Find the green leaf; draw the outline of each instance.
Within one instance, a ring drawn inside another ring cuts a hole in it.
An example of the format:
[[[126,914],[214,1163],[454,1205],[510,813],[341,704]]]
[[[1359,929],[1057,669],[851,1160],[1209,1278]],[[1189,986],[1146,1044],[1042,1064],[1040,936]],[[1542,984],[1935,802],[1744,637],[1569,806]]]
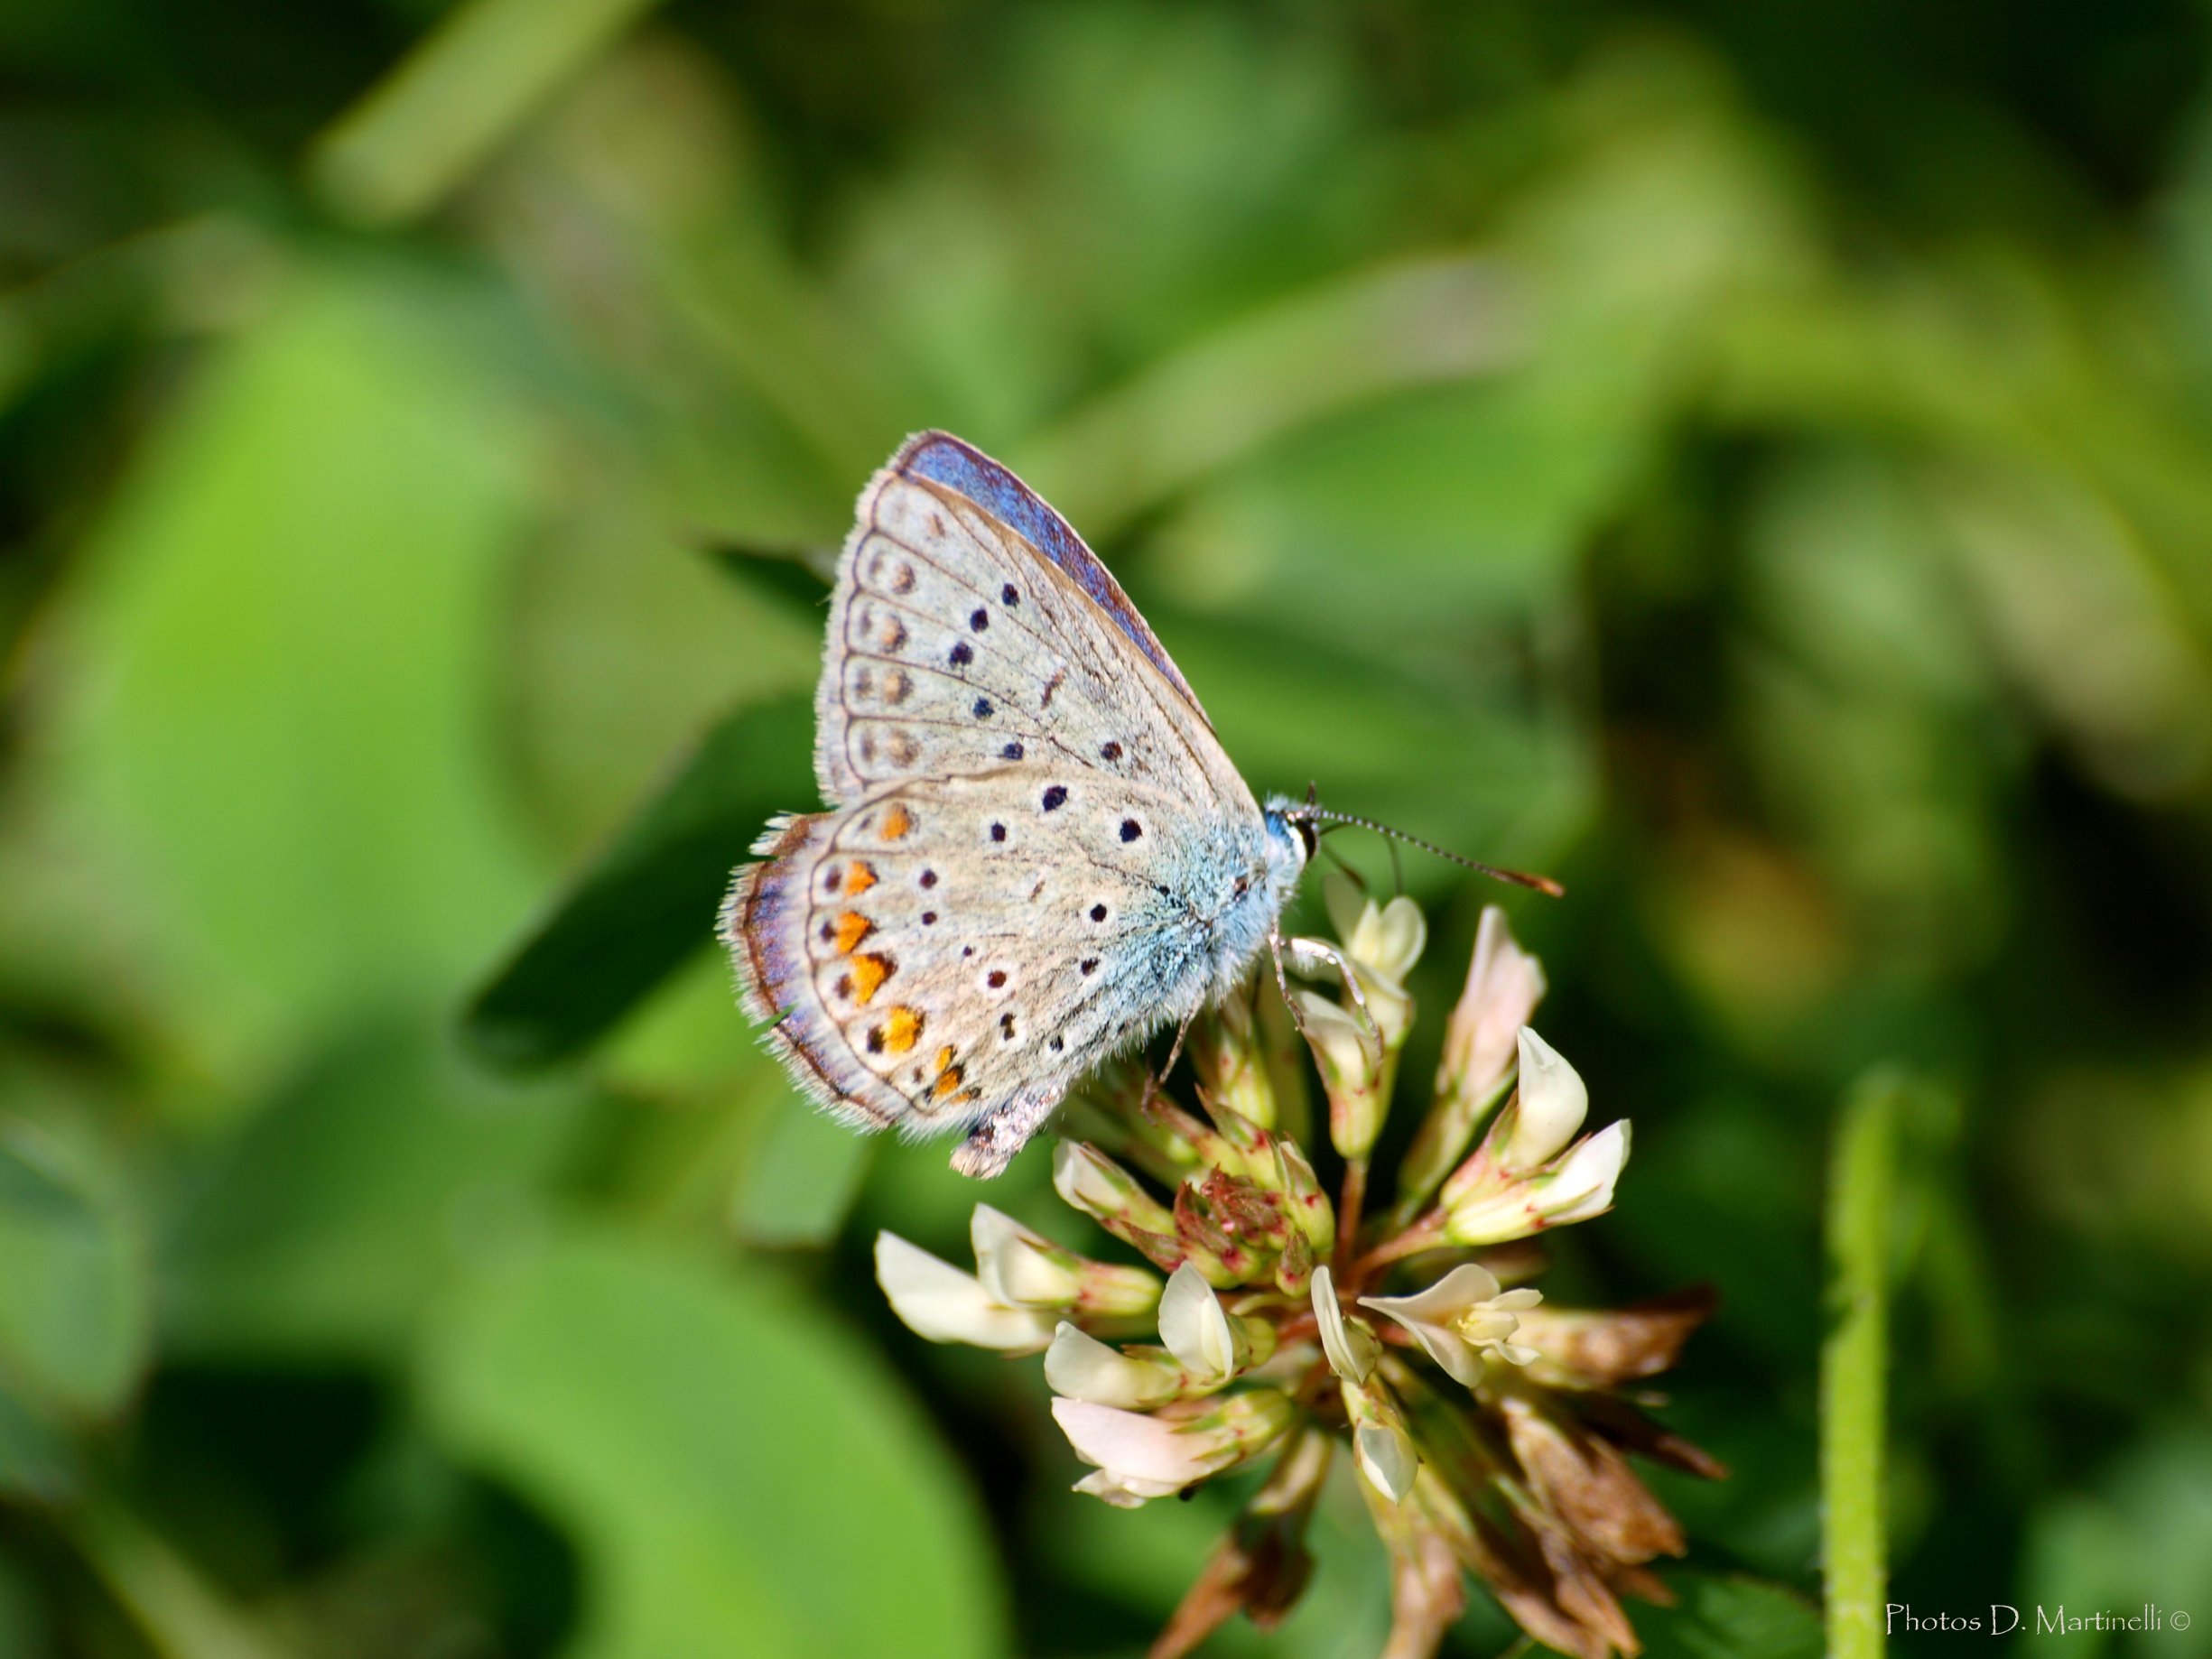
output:
[[[981,1518],[946,1455],[869,1355],[757,1272],[724,1273],[619,1238],[581,1233],[471,1290],[451,1307],[428,1357],[423,1394],[432,1426],[459,1456],[510,1481],[566,1525],[587,1558],[588,1600],[573,1659],[660,1659],[668,1654],[746,1654],[749,1659],[834,1659],[885,1653],[908,1659],[975,1659],[1004,1651],[1003,1614]]]
[[[866,1174],[878,1143],[814,1108],[794,1090],[785,1089],[769,1108],[732,1197],[731,1222],[740,1237],[757,1246],[804,1247],[827,1245],[839,1231]]]
[[[1646,1659],[1818,1659],[1823,1650],[1819,1615],[1805,1599],[1780,1586],[1747,1577],[1677,1571],[1667,1576],[1679,1600],[1668,1608],[1635,1608],[1632,1620],[1645,1645]]]
[[[26,1400],[79,1413],[98,1414],[115,1411],[134,1386],[145,1360],[149,1295],[143,1246],[125,1204],[119,1174],[105,1166],[94,1147],[75,1138],[65,1140],[20,1120],[0,1123],[0,1375],[22,1391]]]
[[[464,1017],[468,1037],[487,1056],[516,1067],[548,1063],[590,1045],[712,936],[717,907],[734,870],[773,814],[799,809],[816,794],[811,770],[813,717],[810,700],[794,696],[738,710],[711,730],[662,792],[648,803],[472,1000]]]
[[[577,1098],[543,1085],[521,1088],[487,1079],[421,1032],[404,1031],[365,1038],[326,1053],[321,1063],[227,1142],[178,1219],[169,1250],[165,1302],[174,1347],[200,1353],[357,1358],[376,1364],[410,1334],[421,1308],[459,1261],[484,1253],[535,1220],[541,1188],[580,1121]]]
[[[447,337],[444,304],[406,285],[326,273],[302,277],[263,320],[213,359],[138,468],[99,537],[86,644],[107,675],[94,683],[79,737],[103,828],[115,827],[133,880],[130,922],[167,958],[178,996],[221,1010],[259,1035],[321,1024],[365,996],[415,1003],[449,991],[525,908],[527,872],[492,788],[485,679],[504,552],[518,525],[526,442],[518,421]]]

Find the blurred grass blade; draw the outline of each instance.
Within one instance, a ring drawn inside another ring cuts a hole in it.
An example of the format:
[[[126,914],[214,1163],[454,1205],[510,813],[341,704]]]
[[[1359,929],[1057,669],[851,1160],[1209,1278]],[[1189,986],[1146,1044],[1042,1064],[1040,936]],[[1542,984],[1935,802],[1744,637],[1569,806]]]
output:
[[[412,218],[435,206],[557,87],[591,60],[657,0],[469,0],[449,14],[402,61],[333,125],[319,141],[310,165],[321,190],[339,210],[363,223],[384,224]]]
[[[149,1297],[144,1247],[124,1205],[121,1172],[103,1165],[97,1146],[60,1139],[21,1120],[0,1124],[0,1371],[25,1388],[32,1398],[70,1413],[100,1414],[117,1409],[139,1378],[149,1339]]]
[[[1528,330],[1504,271],[1490,258],[1456,255],[1384,266],[1276,305],[1160,362],[1021,445],[1014,459],[1018,470],[1092,541],[1102,541],[1201,477],[1297,427],[1387,392],[1480,375],[1514,359],[1528,343]]]
[[[471,1002],[465,1015],[465,1032],[479,1052],[511,1066],[544,1064],[581,1050],[605,1033],[691,953],[707,944],[730,877],[772,814],[804,808],[816,794],[811,766],[813,719],[811,700],[796,695],[739,709],[711,730],[670,783],[629,825]]]
[[[285,1659],[287,1652],[198,1574],[186,1558],[113,1499],[100,1499],[78,1511],[67,1524],[72,1543],[118,1603],[130,1614],[153,1653],[163,1659]]]
[[[5,1388],[0,1388],[0,1498],[53,1507],[66,1502],[76,1491],[79,1472],[74,1448],[51,1427]],[[0,1654],[9,1651],[0,1643]]]
[[[1830,1268],[1828,1329],[1821,1358],[1820,1453],[1828,1647],[1832,1659],[1873,1659],[1884,1650],[1885,1537],[1884,1486],[1888,1300],[1898,1117],[1906,1085],[1893,1073],[1863,1079],[1845,1101],[1835,1133],[1826,1226]]]

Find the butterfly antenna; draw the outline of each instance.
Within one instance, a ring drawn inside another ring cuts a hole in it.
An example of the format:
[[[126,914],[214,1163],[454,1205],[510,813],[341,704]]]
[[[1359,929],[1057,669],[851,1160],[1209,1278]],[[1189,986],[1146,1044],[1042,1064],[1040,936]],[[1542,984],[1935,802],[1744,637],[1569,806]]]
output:
[[[1504,868],[1473,860],[1416,836],[1373,820],[1322,807],[1309,800],[1307,803],[1289,809],[1286,815],[1303,819],[1317,824],[1362,828],[1398,841],[1401,841],[1496,880],[1529,888],[1553,897],[1564,896],[1565,887],[1551,877]]]

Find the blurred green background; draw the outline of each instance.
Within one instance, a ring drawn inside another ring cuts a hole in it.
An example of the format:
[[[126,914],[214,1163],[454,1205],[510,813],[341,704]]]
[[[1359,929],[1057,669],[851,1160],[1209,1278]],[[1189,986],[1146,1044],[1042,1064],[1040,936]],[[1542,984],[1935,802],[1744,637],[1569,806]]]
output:
[[[1552,904],[1408,864],[1438,931],[1417,989],[1445,1006],[1483,902],[1504,902],[1551,973],[1544,1029],[1637,1134],[1618,1213],[1562,1242],[1554,1294],[1616,1302],[1709,1278],[1724,1305],[1673,1385],[1669,1420],[1734,1466],[1719,1488],[1666,1487],[1696,1541],[1684,1586],[1744,1572],[1816,1593],[1815,1395],[1822,1163],[1836,1103],[1873,1067],[1913,1077],[1897,1246],[1892,1599],[1931,1611],[2007,1603],[2190,1609],[2195,1631],[2035,1639],[2038,1655],[2212,1652],[2212,12],[2181,0],[2056,8],[1879,0],[1201,5],[406,0],[11,0],[0,34],[0,1654],[218,1659],[1098,1654],[1139,1652],[1223,1520],[1220,1493],[1123,1515],[1077,1497],[1035,1363],[928,1348],[888,1318],[866,1263],[882,1225],[962,1260],[967,1188],[934,1148],[863,1145],[809,1117],[754,1048],[707,941],[716,892],[768,811],[813,804],[803,758],[822,610],[806,560],[839,539],[858,487],[910,429],[948,426],[1020,468],[1111,560],[1250,775],[1568,882]],[[1272,1652],[1371,1654],[1388,1617],[1379,1551],[1353,1500],[1324,1507],[1316,1587]],[[1656,1653],[1781,1652],[1776,1644],[1640,1613]],[[1035,1153],[989,1196],[1073,1243]],[[1510,1632],[1478,1604],[1453,1651],[1496,1654]]]

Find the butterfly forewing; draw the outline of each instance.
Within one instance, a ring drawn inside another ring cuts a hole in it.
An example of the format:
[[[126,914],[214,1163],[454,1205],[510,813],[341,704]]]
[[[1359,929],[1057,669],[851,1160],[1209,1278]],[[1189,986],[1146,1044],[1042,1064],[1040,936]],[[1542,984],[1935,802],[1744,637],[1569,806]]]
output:
[[[1139,783],[1250,803],[1250,797],[1178,676],[1137,650],[1113,616],[1027,537],[972,499],[901,466],[916,440],[870,485],[841,561],[818,703],[818,772],[832,800],[853,801],[878,786],[915,778],[968,775],[1027,761],[1055,759]]]

